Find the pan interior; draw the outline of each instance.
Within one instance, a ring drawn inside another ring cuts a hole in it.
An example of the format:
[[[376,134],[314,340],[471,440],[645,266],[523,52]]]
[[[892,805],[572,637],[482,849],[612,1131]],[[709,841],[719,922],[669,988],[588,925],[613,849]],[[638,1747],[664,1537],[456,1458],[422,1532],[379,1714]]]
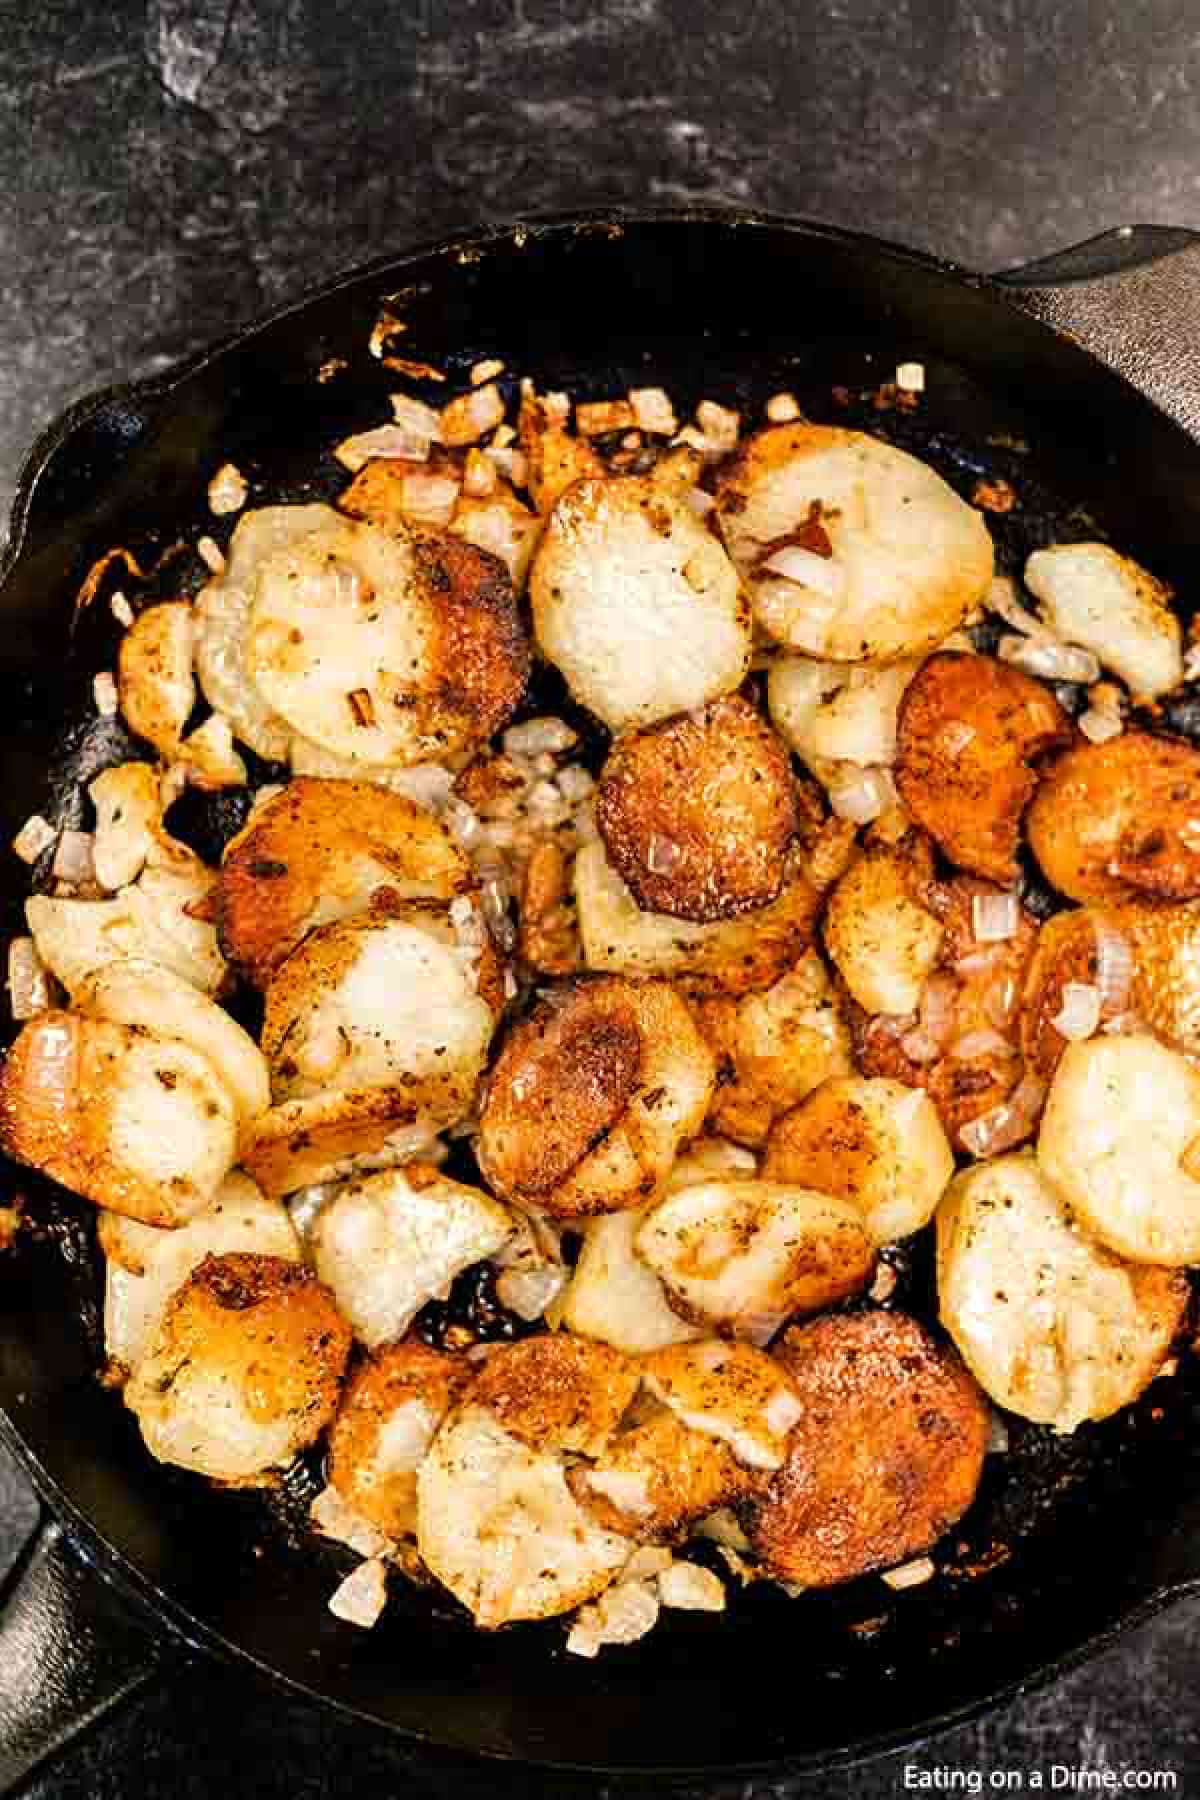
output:
[[[1180,583],[1200,542],[1200,450],[1077,348],[1010,310],[990,287],[851,236],[774,224],[683,218],[529,230],[379,268],[280,316],[156,395],[118,394],[56,448],[29,498],[24,547],[1,593],[0,696],[8,726],[0,751],[0,834],[7,840],[33,810],[70,816],[90,775],[131,749],[119,725],[93,717],[90,677],[113,662],[117,628],[100,605],[70,634],[71,600],[94,557],[121,543],[145,560],[213,528],[204,487],[219,463],[232,459],[251,480],[254,502],[331,496],[346,479],[328,449],[343,436],[389,417],[388,393],[409,384],[368,352],[371,329],[384,305],[407,324],[399,351],[459,373],[484,356],[581,397],[619,396],[631,385],[665,385],[681,412],[709,396],[759,419],[767,396],[789,389],[810,417],[873,429],[925,457],[968,496],[981,478],[1011,482],[1021,505],[989,520],[1007,568],[1040,543],[1101,534]],[[898,1595],[874,1578],[792,1601],[763,1584],[734,1595],[727,1616],[669,1615],[647,1641],[589,1663],[563,1655],[560,1624],[480,1635],[460,1612],[398,1582],[381,1626],[358,1634],[329,1615],[325,1601],[350,1558],[298,1529],[312,1477],[306,1469],[274,1501],[223,1492],[151,1462],[118,1399],[98,1389],[98,1275],[86,1208],[11,1167],[6,1184],[29,1195],[35,1225],[0,1262],[0,1400],[42,1479],[93,1526],[97,1551],[132,1569],[168,1606],[284,1678],[368,1716],[452,1748],[561,1764],[616,1768],[719,1768],[821,1759],[919,1732],[1068,1654],[1198,1568],[1191,1540],[1200,1521],[1200,1387],[1190,1361],[1117,1419],[1066,1438],[1014,1422],[1008,1455],[990,1457],[980,1499],[939,1553],[939,1579]],[[929,1258],[923,1246],[900,1258],[900,1303],[932,1316]],[[912,412],[874,397],[902,361],[926,365],[925,398]],[[27,871],[10,856],[0,870],[4,925],[18,930]],[[157,578],[164,594],[200,579],[196,560],[183,554]],[[198,825],[219,840],[238,820],[216,812]]]

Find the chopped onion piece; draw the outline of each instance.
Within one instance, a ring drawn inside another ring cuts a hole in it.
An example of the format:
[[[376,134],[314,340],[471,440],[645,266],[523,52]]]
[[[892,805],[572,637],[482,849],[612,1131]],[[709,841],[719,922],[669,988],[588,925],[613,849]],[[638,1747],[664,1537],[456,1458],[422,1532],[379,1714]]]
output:
[[[637,427],[646,432],[670,436],[678,430],[678,423],[670,397],[662,387],[630,389],[627,396]]]
[[[220,547],[212,537],[206,534],[199,538],[196,545],[196,553],[214,575],[222,575],[226,566],[226,559]]]
[[[55,842],[58,834],[42,815],[34,814],[29,817],[12,842],[13,851],[24,863],[33,864]]]
[[[719,455],[733,450],[738,441],[740,430],[740,414],[709,400],[700,401],[696,411],[697,421],[711,449]]]
[[[878,818],[896,803],[896,792],[889,770],[882,768],[863,768],[846,764],[847,776],[829,789],[831,808],[838,817],[859,824],[867,824]]]
[[[961,1128],[960,1137],[971,1154],[980,1158],[991,1156],[1022,1142],[1031,1133],[1045,1099],[1046,1088],[1044,1083],[1027,1073],[1007,1101],[987,1111]]]
[[[504,373],[505,363],[500,359],[494,357],[479,361],[473,365],[469,373],[469,378],[472,386],[479,386],[497,378]]]
[[[562,719],[552,716],[540,716],[508,728],[503,734],[502,747],[508,756],[534,756],[544,753],[560,753],[573,748],[578,740],[578,734]]]
[[[219,516],[235,513],[245,506],[249,490],[245,478],[236,466],[227,462],[217,470],[208,485],[208,501],[211,512]]]
[[[767,419],[773,423],[783,423],[795,421],[801,417],[801,410],[795,396],[789,392],[780,392],[770,397],[765,408]]]
[[[844,569],[831,558],[821,556],[798,545],[786,545],[772,553],[760,566],[760,571],[779,576],[786,580],[817,591],[832,601],[839,601],[844,594],[846,578]]]
[[[720,1612],[726,1608],[726,1594],[724,1585],[716,1574],[695,1564],[681,1561],[673,1562],[658,1575],[657,1582],[659,1599],[662,1605],[678,1609]]]
[[[116,682],[111,672],[102,671],[93,678],[93,694],[97,711],[101,716],[108,717],[115,716],[119,709],[119,696]]]
[[[57,880],[78,884],[95,880],[92,834],[75,830],[64,830],[60,836],[52,867],[52,873]]]
[[[360,1564],[338,1587],[328,1603],[330,1611],[339,1618],[363,1628],[370,1628],[377,1622],[385,1607],[387,1598],[386,1577],[386,1566],[381,1560],[371,1559]]]
[[[942,1054],[942,1046],[924,1030],[918,1027],[905,1033],[899,1040],[899,1047],[908,1060],[920,1066],[935,1062]]]
[[[38,954],[33,937],[22,936],[11,939],[8,950],[7,979],[11,1012],[14,1020],[24,1021],[48,1009],[52,1003],[48,972]]]
[[[998,658],[1042,679],[1091,684],[1100,677],[1100,664],[1092,652],[1062,643],[1048,636],[1033,638],[1006,635],[1000,639],[997,649]]]
[[[395,423],[415,438],[438,443],[441,438],[441,425],[439,412],[430,405],[406,394],[395,393],[390,396]]]
[[[311,1523],[320,1534],[345,1545],[364,1557],[375,1558],[386,1550],[390,1541],[382,1531],[347,1502],[335,1487],[328,1485],[313,1500],[310,1510]]]
[[[915,1559],[896,1568],[883,1573],[882,1579],[892,1590],[901,1590],[924,1584],[936,1574],[936,1568],[928,1556]]]
[[[428,459],[430,439],[398,424],[386,424],[367,431],[350,436],[335,447],[334,454],[338,461],[352,473],[357,473],[370,461],[380,459],[422,462]]]
[[[1071,1041],[1080,1041],[1091,1037],[1097,1029],[1101,1018],[1102,1000],[1099,988],[1090,984],[1068,982],[1063,985],[1061,1011],[1050,1021],[1054,1028],[1062,1037]]]
[[[1119,1008],[1123,1006],[1135,973],[1135,960],[1132,946],[1128,938],[1100,916],[1093,920],[1097,943],[1095,973],[1096,986],[1100,995],[1102,1009]]]
[[[910,361],[898,364],[895,375],[895,384],[901,391],[919,393],[925,391],[925,367],[921,362]]]
[[[1103,743],[1121,734],[1123,730],[1123,721],[1119,713],[1112,710],[1093,707],[1085,711],[1078,719],[1079,730],[1092,743]]]
[[[963,1034],[951,1044],[950,1053],[955,1059],[964,1061],[989,1056],[1009,1056],[1015,1053],[1010,1041],[995,1029],[985,1027]]]
[[[998,615],[1018,633],[1036,638],[1048,637],[1046,629],[1033,612],[1024,607],[1018,599],[1016,585],[1012,578],[1007,576],[997,576],[991,582],[983,597],[983,603],[986,609]]]
[[[400,484],[400,506],[406,517],[425,523],[440,526],[448,525],[454,513],[460,489],[458,480],[451,476],[421,472],[404,475]]]
[[[443,440],[447,445],[459,446],[475,443],[504,421],[505,401],[494,383],[488,383],[450,401],[440,412],[440,426]]]
[[[115,620],[126,629],[133,624],[135,615],[126,595],[118,589],[110,598],[110,610]]]
[[[468,452],[463,474],[463,492],[474,498],[486,498],[494,492],[497,486],[498,472],[494,458],[485,451],[472,446]]]
[[[649,1583],[636,1581],[622,1583],[610,1588],[593,1604],[580,1608],[565,1647],[570,1653],[593,1658],[605,1644],[627,1644],[638,1640],[654,1627],[659,1613],[659,1600]]]
[[[1019,924],[1019,904],[1015,895],[1008,894],[972,896],[972,933],[977,942],[998,942],[1015,937]]]
[[[636,417],[632,406],[627,399],[579,403],[576,408],[576,425],[580,435],[587,437],[604,435],[618,430],[627,430],[635,425]]]

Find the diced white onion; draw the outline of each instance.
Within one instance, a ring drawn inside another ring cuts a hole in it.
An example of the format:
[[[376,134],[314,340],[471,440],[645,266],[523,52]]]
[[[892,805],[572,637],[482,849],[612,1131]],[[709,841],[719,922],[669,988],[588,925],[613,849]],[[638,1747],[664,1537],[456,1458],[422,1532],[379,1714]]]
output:
[[[724,1611],[726,1604],[725,1587],[716,1574],[695,1564],[681,1561],[674,1562],[659,1574],[657,1581],[659,1599],[664,1606],[680,1609],[706,1611]]]
[[[1080,1041],[1092,1037],[1100,1022],[1102,1004],[1100,990],[1094,985],[1067,981],[1063,986],[1061,1010],[1051,1021],[1054,1028],[1062,1037],[1072,1041]]]
[[[1100,916],[1093,920],[1097,943],[1095,981],[1100,995],[1102,1009],[1122,1008],[1135,974],[1135,960],[1132,946],[1128,938]]]
[[[1123,722],[1119,713],[1109,709],[1089,708],[1078,719],[1079,730],[1092,743],[1103,743],[1121,734],[1123,730]]]
[[[1046,1091],[1045,1084],[1027,1073],[1007,1101],[987,1111],[961,1128],[960,1137],[972,1155],[982,1158],[995,1154],[1020,1142],[1029,1135],[1042,1107]]]
[[[454,775],[440,764],[416,764],[395,773],[393,786],[417,804],[437,813],[446,803],[453,789]]]
[[[468,452],[463,474],[463,492],[473,498],[485,498],[494,493],[497,485],[498,473],[496,462],[488,452],[472,447]]]
[[[943,1047],[923,1029],[916,1027],[904,1034],[899,1041],[899,1047],[909,1061],[921,1066],[934,1062],[941,1056]]]
[[[927,1583],[936,1573],[935,1564],[927,1557],[921,1557],[884,1573],[881,1578],[892,1590],[901,1590]]]
[[[211,572],[216,575],[222,574],[226,566],[226,558],[220,547],[210,535],[205,534],[198,539],[196,545],[197,554]]]
[[[925,388],[925,367],[921,362],[909,361],[898,365],[895,376],[895,384],[901,391],[917,393],[923,392]]]
[[[422,462],[428,459],[430,439],[397,424],[387,424],[348,437],[335,447],[334,454],[338,461],[352,473],[356,473],[372,460],[380,459]]]
[[[1090,685],[1100,677],[1100,664],[1092,652],[1062,643],[1049,637],[1019,637],[1006,635],[1000,639],[997,651],[998,658],[1042,679],[1067,681]]]
[[[677,420],[670,397],[662,387],[630,389],[627,396],[637,426],[646,432],[670,436],[677,430]]]
[[[984,595],[983,603],[986,609],[996,614],[1012,627],[1017,633],[1036,638],[1049,636],[1045,628],[1033,612],[1024,607],[1018,599],[1016,585],[1010,576],[998,576],[993,579]]]
[[[385,1608],[387,1596],[385,1564],[379,1559],[362,1562],[338,1587],[328,1603],[330,1611],[339,1618],[363,1628],[371,1628],[377,1621]]]
[[[505,363],[500,359],[494,357],[479,361],[473,365],[469,373],[469,378],[472,386],[478,386],[493,380],[503,374],[505,369]]]
[[[440,425],[443,441],[450,445],[464,445],[476,442],[503,422],[505,410],[503,398],[494,383],[488,383],[450,401],[440,412]]]
[[[977,942],[997,942],[1009,939],[1016,935],[1019,923],[1019,902],[1014,894],[985,895],[972,896],[972,933]]]
[[[243,508],[248,496],[248,485],[240,470],[231,463],[224,463],[215,473],[208,485],[208,501],[210,509],[215,515],[222,516],[237,512]]]
[[[773,423],[784,423],[796,420],[801,417],[801,410],[795,396],[789,392],[780,392],[770,397],[765,408],[767,419]]]
[[[126,629],[134,623],[134,612],[125,594],[118,590],[112,596],[110,600],[110,610],[115,620]]]
[[[737,445],[740,429],[740,414],[709,400],[700,401],[696,411],[697,421],[709,444],[717,453],[722,454],[732,450]]]
[[[503,733],[502,743],[505,753],[511,756],[534,756],[544,753],[560,753],[573,748],[579,736],[565,721],[552,716],[534,718],[509,728]]]
[[[985,1027],[964,1034],[951,1043],[950,1054],[957,1060],[970,1060],[991,1056],[1007,1056],[1012,1054],[1012,1046],[1009,1040],[994,1029]]]
[[[440,415],[436,409],[421,401],[406,394],[395,393],[390,396],[395,423],[415,438],[438,443],[441,437]]]
[[[855,765],[846,765],[847,775],[829,790],[831,808],[837,816],[857,824],[865,824],[874,821],[896,804],[896,792],[889,770],[882,768],[859,768]]]
[[[328,1485],[315,1497],[310,1509],[310,1518],[315,1528],[320,1534],[345,1545],[364,1557],[373,1558],[383,1553],[390,1543],[384,1533],[346,1501],[335,1487]]]
[[[8,950],[7,973],[10,1007],[14,1020],[24,1021],[48,1009],[52,1003],[48,973],[38,954],[34,941],[31,937],[23,936],[11,939]]]
[[[114,717],[119,709],[119,696],[116,682],[110,671],[102,671],[93,678],[93,693],[97,712],[104,717]]]
[[[455,477],[424,472],[405,474],[401,479],[399,494],[401,509],[407,517],[423,523],[441,526],[449,524],[454,512],[460,490],[459,482]]]
[[[773,552],[761,565],[762,570],[823,593],[831,599],[840,599],[845,587],[845,571],[831,558],[824,557],[799,545],[786,545]]]
[[[12,842],[13,851],[24,863],[33,864],[55,841],[58,833],[41,814],[34,814],[28,818]]]

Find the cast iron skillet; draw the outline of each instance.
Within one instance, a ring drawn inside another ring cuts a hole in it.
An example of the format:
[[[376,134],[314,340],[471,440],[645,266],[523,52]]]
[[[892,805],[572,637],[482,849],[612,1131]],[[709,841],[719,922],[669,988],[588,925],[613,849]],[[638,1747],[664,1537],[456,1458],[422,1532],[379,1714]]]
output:
[[[337,470],[323,451],[347,431],[381,421],[395,379],[366,349],[383,303],[409,322],[401,352],[459,368],[493,353],[545,384],[604,397],[639,379],[661,381],[686,405],[708,393],[756,407],[775,389],[792,388],[812,415],[861,421],[928,456],[966,493],[982,475],[1011,480],[1023,505],[993,522],[1004,562],[1056,537],[1108,533],[1190,597],[1200,530],[1199,238],[1155,228],[1114,234],[1000,283],[852,234],[796,222],[694,212],[545,221],[423,250],[349,276],[153,383],[114,390],[76,406],[38,445],[23,476],[0,593],[0,840],[46,803],[46,768],[58,771],[51,805],[69,817],[79,781],[129,747],[115,724],[87,727],[91,671],[111,663],[115,630],[103,604],[70,639],[70,603],[92,559],[117,542],[153,554],[206,528],[206,477],[229,456],[253,479],[256,498],[330,493]],[[574,1770],[719,1778],[828,1766],[919,1738],[1058,1672],[1200,1581],[1200,1383],[1189,1359],[1127,1415],[1064,1440],[1015,1426],[1009,1456],[991,1458],[979,1502],[944,1547],[937,1581],[896,1596],[875,1579],[797,1601],[754,1587],[725,1618],[677,1615],[642,1644],[589,1663],[562,1655],[560,1625],[478,1635],[454,1609],[399,1590],[380,1628],[365,1635],[335,1621],[325,1607],[343,1555],[296,1534],[307,1476],[275,1502],[218,1492],[149,1460],[125,1411],[95,1384],[94,1277],[83,1207],[38,1189],[29,1230],[0,1262],[0,1428],[33,1477],[49,1510],[9,1589],[0,1627],[0,1782],[13,1782],[78,1726],[193,1646],[221,1653],[422,1745]],[[926,364],[929,390],[920,412],[877,411],[863,395],[913,358]],[[9,856],[0,872],[5,927],[16,919],[27,872]],[[928,1272],[919,1256],[902,1271],[902,1302],[929,1314]],[[160,585],[196,580],[196,565],[182,559]],[[1185,699],[1173,722],[1187,730],[1200,715]],[[22,1171],[6,1171],[6,1185],[36,1190]]]

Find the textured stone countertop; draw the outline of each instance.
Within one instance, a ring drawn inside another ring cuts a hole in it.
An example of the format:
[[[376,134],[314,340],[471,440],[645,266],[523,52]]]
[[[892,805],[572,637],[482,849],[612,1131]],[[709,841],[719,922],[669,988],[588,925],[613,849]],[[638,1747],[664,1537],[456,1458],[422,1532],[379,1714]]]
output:
[[[0,0],[0,499],[6,501],[28,441],[70,398],[115,378],[151,371],[337,268],[452,227],[527,211],[607,201],[719,200],[805,213],[938,251],[981,269],[1007,266],[1116,224],[1145,220],[1200,227],[1200,12],[1182,0],[827,0],[361,0],[108,0],[105,5]],[[166,1685],[79,1744],[33,1788],[39,1796],[160,1796],[502,1795],[509,1790],[494,1771],[416,1773],[387,1742],[213,1667]],[[1071,1769],[1173,1768],[1182,1794],[1200,1786],[1200,1601],[1182,1604],[1070,1678],[910,1757],[768,1793],[879,1796],[905,1791],[904,1768],[995,1771]],[[33,1515],[27,1485],[7,1461],[0,1461],[0,1555],[9,1560]]]

